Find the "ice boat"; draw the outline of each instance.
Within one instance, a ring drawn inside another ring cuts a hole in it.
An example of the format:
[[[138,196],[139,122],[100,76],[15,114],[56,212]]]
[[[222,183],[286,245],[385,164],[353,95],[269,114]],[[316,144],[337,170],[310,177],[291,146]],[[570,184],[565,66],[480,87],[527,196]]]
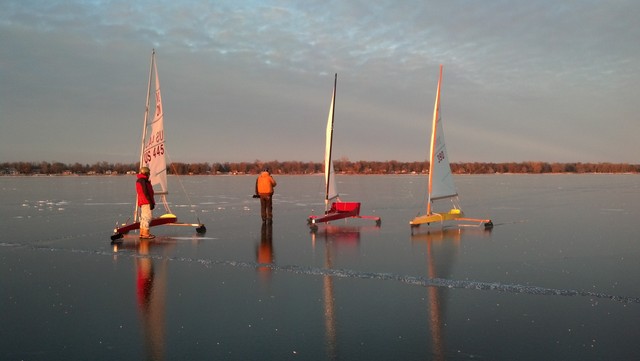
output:
[[[333,92],[327,121],[324,166],[325,192],[325,210],[323,215],[310,215],[307,219],[308,223],[312,229],[317,229],[318,224],[346,218],[364,218],[374,220],[378,226],[382,223],[380,217],[374,216],[360,215],[361,202],[344,202],[340,200],[335,181],[335,174],[332,159],[333,127],[334,121],[337,79],[337,74],[335,74]]]
[[[410,225],[412,229],[423,224],[429,225],[434,223],[441,225],[446,221],[459,226],[476,226],[488,228],[492,228],[494,223],[489,219],[484,219],[466,218],[459,204],[459,197],[452,176],[450,164],[447,155],[443,130],[443,125],[440,113],[440,99],[443,68],[441,64],[436,96],[433,118],[431,140],[429,163],[429,171],[426,214],[417,216],[410,221]],[[439,200],[450,200],[452,204],[451,208],[447,211],[443,212],[434,212],[432,208],[433,202]]]
[[[198,219],[198,223],[179,223],[177,216],[172,213],[167,202],[168,189],[167,184],[167,167],[166,163],[167,149],[165,144],[164,117],[157,67],[155,59],[155,49],[152,52],[144,119],[143,124],[140,157],[140,167],[146,166],[151,170],[149,179],[154,188],[154,193],[161,197],[165,212],[162,216],[151,219],[150,227],[165,225],[195,227],[197,233],[206,233],[206,227]],[[129,232],[140,228],[139,216],[140,212],[136,199],[134,206],[133,221],[129,223],[130,218],[126,223],[117,223],[111,238],[112,242],[116,242]],[[154,116],[152,118],[150,112],[152,84],[153,79],[155,84]]]

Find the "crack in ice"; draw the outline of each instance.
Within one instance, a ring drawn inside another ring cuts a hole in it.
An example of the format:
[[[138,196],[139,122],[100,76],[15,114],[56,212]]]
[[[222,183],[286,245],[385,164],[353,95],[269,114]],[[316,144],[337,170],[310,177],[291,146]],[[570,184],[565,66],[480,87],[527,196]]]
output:
[[[244,268],[268,268],[273,270],[313,276],[327,276],[341,278],[394,281],[410,285],[426,287],[439,287],[455,289],[466,289],[503,292],[507,293],[552,296],[575,296],[592,297],[602,299],[607,299],[624,303],[640,303],[640,297],[619,296],[605,293],[570,289],[561,289],[536,286],[464,280],[457,280],[438,278],[428,278],[417,276],[400,275],[391,273],[367,272],[345,269],[336,269],[318,268],[295,265],[281,265],[252,262],[225,260],[217,260],[182,257],[166,257],[159,255],[142,255],[125,252],[120,252],[116,254],[136,258],[147,258],[159,260],[166,260],[180,262],[192,262],[201,264],[205,266],[226,266]],[[29,248],[45,251],[68,251],[74,253],[79,253],[114,256],[114,252],[101,250],[88,250],[27,246],[15,243],[0,242],[0,247]]]

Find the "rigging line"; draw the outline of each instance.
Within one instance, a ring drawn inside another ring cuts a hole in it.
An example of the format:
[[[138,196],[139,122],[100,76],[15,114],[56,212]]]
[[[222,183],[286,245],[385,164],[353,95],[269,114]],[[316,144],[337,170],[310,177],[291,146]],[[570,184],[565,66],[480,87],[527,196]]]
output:
[[[179,175],[175,166],[168,153],[165,153],[165,156],[169,162],[173,171],[184,194],[185,195],[190,206],[190,208],[194,208],[194,205],[185,188],[180,176]],[[196,213],[196,218],[198,223],[201,223],[198,217]]]
[[[423,191],[421,201],[419,207],[420,210],[419,210],[418,214],[421,214],[425,207],[424,200],[426,200],[426,202],[431,202],[431,200],[429,196],[429,183],[430,181],[428,173],[427,176],[427,185],[426,187],[422,187]]]

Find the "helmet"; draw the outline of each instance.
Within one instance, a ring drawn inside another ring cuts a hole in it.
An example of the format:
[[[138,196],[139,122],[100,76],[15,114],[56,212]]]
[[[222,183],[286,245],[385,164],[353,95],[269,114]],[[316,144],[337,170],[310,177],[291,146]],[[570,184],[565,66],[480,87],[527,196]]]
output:
[[[141,167],[140,169],[140,173],[142,174],[149,175],[150,173],[150,169],[147,167]]]

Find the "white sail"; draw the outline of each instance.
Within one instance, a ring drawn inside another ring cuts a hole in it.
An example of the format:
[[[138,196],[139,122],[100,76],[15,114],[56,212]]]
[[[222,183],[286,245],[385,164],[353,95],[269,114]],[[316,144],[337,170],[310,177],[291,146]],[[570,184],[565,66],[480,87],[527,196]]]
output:
[[[325,201],[327,203],[331,200],[338,197],[338,193],[336,187],[334,169],[332,161],[332,144],[333,126],[335,103],[337,76],[337,73],[335,76],[333,93],[327,122],[326,135],[326,142],[325,153],[324,168],[326,192]]]
[[[432,130],[429,178],[429,201],[457,196],[457,191],[452,176],[445,145],[443,127],[440,111],[440,93],[442,78],[442,66],[440,66],[440,75],[437,88],[436,100],[434,108],[433,126]]]
[[[166,154],[163,119],[164,120],[160,86],[155,58],[152,59],[153,69],[153,74],[155,77],[155,109],[153,119],[146,114],[145,138],[142,153],[142,165],[150,168],[150,181],[153,186],[155,191],[159,194],[166,194],[168,190],[167,185]]]

